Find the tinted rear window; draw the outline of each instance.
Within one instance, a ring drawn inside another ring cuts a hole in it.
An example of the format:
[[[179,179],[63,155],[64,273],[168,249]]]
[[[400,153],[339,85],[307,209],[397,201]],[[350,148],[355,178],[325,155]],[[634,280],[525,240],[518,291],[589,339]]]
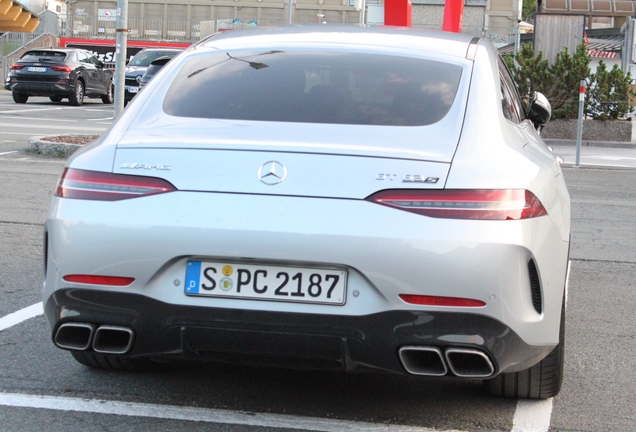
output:
[[[376,125],[417,126],[432,124],[442,119],[448,112],[455,98],[463,69],[457,65],[422,59],[396,56],[359,53],[290,51],[242,52],[223,52],[194,58],[187,62],[170,87],[164,102],[164,110],[167,114],[184,117],[268,121]]]
[[[36,61],[40,62],[49,61],[63,61],[66,57],[68,53],[62,52],[40,51],[29,51],[22,56],[20,60],[29,61]]]

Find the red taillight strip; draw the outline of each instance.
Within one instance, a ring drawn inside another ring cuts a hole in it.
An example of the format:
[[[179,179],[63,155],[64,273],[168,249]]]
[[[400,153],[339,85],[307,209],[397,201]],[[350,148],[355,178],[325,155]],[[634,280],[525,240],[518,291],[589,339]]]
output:
[[[97,285],[122,286],[127,286],[133,283],[135,279],[130,277],[107,276],[91,275],[67,275],[63,277],[64,281],[77,283]]]
[[[545,208],[531,191],[520,189],[513,189],[509,190],[389,190],[381,191],[368,197],[368,201],[427,216],[439,218],[490,220],[516,220],[532,218],[547,215]]]
[[[159,178],[127,175],[71,169],[67,168],[63,173],[58,183],[55,196],[67,198],[94,200],[114,201],[168,192],[177,190],[174,186],[165,180]]]
[[[462,298],[438,296],[417,295],[401,294],[398,296],[407,303],[420,305],[437,306],[464,307],[482,307],[487,306],[485,302],[478,300]]]
[[[73,71],[73,68],[69,66],[51,66],[51,70],[52,69],[56,71],[60,71],[69,73]]]
[[[11,70],[20,70],[24,68],[25,66],[26,65],[15,64],[11,66]]]

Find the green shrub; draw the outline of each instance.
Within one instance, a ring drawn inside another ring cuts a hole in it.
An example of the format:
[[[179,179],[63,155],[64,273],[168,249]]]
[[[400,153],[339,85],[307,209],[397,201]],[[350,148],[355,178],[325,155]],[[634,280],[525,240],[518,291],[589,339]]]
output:
[[[605,63],[601,60],[595,74],[590,76],[586,98],[586,106],[585,111],[586,115],[598,120],[614,120],[623,118],[629,113],[634,112],[634,107],[629,105],[629,95],[636,95],[631,89],[630,86],[632,80],[630,73],[624,74],[616,63],[609,72]]]

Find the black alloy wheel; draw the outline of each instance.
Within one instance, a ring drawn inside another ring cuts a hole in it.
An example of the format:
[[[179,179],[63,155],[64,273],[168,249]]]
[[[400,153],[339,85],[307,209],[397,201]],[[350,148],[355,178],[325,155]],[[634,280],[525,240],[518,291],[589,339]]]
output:
[[[30,96],[20,93],[12,92],[13,99],[15,103],[17,103],[21,104],[26,103],[29,97]]]
[[[75,84],[75,92],[70,95],[69,98],[70,105],[75,106],[81,106],[83,102],[84,98],[84,85],[83,81],[79,80],[77,80]]]
[[[107,94],[102,96],[101,99],[104,104],[112,104],[114,101],[114,85],[111,80],[108,85],[108,89]]]

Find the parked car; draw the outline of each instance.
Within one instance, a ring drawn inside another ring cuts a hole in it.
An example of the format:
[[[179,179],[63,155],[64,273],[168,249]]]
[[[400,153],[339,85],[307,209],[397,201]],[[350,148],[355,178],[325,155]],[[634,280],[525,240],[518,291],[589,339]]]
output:
[[[140,82],[149,65],[155,60],[161,57],[167,57],[171,58],[183,51],[182,49],[172,48],[145,48],[136,54],[127,65],[125,75],[125,96],[124,101],[125,105],[140,91]]]
[[[239,363],[482,380],[491,394],[517,398],[547,398],[558,394],[563,377],[565,309],[570,233],[570,201],[560,166],[537,132],[550,118],[549,102],[537,93],[526,112],[498,50],[487,40],[464,35],[404,28],[317,26],[236,30],[206,39],[170,62],[96,143],[75,153],[62,173],[45,225],[45,278],[43,302],[53,341],[83,365],[112,370],[143,368],[154,360],[215,360]]]
[[[11,68],[5,87],[12,92],[13,98],[16,103],[26,103],[30,96],[48,96],[52,102],[59,102],[67,97],[71,105],[77,106],[82,105],[85,97],[102,99],[104,104],[113,104],[113,71],[105,68],[103,63],[87,50],[73,48],[40,48],[26,51],[22,56]]]
[[[142,76],[139,82],[139,89],[141,90],[158,72],[160,70],[174,57],[164,56],[152,61],[145,72]]]

